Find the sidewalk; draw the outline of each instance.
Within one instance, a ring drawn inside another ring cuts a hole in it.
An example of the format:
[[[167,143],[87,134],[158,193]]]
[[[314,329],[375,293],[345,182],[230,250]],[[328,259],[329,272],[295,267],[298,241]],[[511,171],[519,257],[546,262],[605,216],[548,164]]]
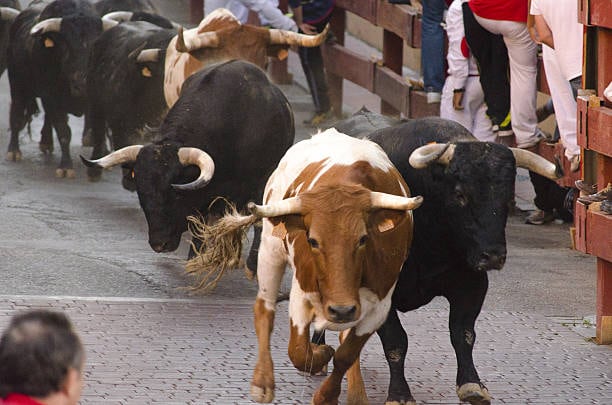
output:
[[[82,404],[249,404],[249,386],[256,355],[256,340],[252,325],[252,302],[251,298],[178,300],[70,298],[0,296],[0,326],[6,325],[13,312],[30,308],[50,308],[65,311],[81,333],[87,354]],[[496,404],[612,404],[612,347],[594,345],[575,332],[563,320],[521,313],[483,311],[477,323],[477,341],[474,352],[475,363]],[[447,330],[447,310],[424,308],[401,316],[410,340],[406,372],[413,393],[419,404],[458,404],[454,386],[456,365]],[[292,367],[286,354],[288,338],[287,305],[285,301],[279,305],[272,342],[276,381],[276,404],[307,404],[323,377],[303,376]],[[389,373],[378,337],[371,337],[362,356],[362,368],[371,404],[384,404]],[[331,333],[327,341],[336,346],[337,334]],[[345,400],[345,385],[340,403]]]

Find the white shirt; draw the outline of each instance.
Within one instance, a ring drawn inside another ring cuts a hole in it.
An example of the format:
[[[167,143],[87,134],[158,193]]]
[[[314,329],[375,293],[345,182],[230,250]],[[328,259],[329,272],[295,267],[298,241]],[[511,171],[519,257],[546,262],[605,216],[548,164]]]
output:
[[[475,58],[468,52],[467,57],[462,50],[462,42],[465,42],[465,34],[463,21],[462,4],[469,0],[454,0],[449,7],[446,17],[446,29],[448,37],[448,52],[447,56],[448,68],[448,75],[447,79],[451,82],[452,89],[460,89],[465,88],[465,84],[469,75],[477,75],[479,74]],[[463,49],[467,49],[467,44],[464,43]]]
[[[234,16],[243,24],[247,22],[249,9],[257,13],[263,24],[268,24],[274,28],[297,32],[298,28],[294,20],[284,15],[278,7],[278,3],[274,0],[206,0],[204,3],[204,17],[215,9],[220,8],[225,8],[231,11]]]
[[[582,75],[583,30],[583,25],[578,22],[577,15],[577,4],[575,0],[531,0],[531,5],[530,14],[535,15],[541,15],[544,19],[552,32],[555,48],[556,59],[559,64],[559,68],[566,79],[570,80]]]

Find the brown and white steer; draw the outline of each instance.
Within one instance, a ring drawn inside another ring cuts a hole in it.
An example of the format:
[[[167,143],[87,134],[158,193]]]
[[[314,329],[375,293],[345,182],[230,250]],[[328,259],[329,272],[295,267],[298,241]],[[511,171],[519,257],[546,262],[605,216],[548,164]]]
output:
[[[259,346],[258,357],[251,386],[251,397],[257,402],[272,402],[275,386],[270,348],[270,340],[276,308],[277,296],[286,265],[290,264],[294,271],[289,304],[290,330],[289,357],[296,368],[313,374],[321,371],[333,356],[334,369],[314,395],[312,404],[336,404],[340,395],[342,378],[349,368],[348,403],[353,404],[368,403],[359,369],[359,353],[369,337],[386,319],[391,303],[391,297],[402,265],[407,257],[412,238],[413,219],[411,210],[421,205],[422,197],[411,198],[408,187],[383,150],[371,141],[352,138],[332,128],[296,144],[289,149],[269,179],[264,194],[264,205],[250,204],[251,216],[226,216],[223,220],[246,224],[263,217],[263,227],[258,257],[258,276],[259,291],[254,305],[255,325]],[[342,332],[340,337],[341,343],[336,352],[330,346],[310,344],[310,324],[318,330],[328,329]]]
[[[287,56],[289,46],[294,45],[305,47],[312,47],[319,46],[327,36],[328,29],[317,35],[306,35],[284,30],[272,29],[245,24],[241,24],[229,10],[220,8],[214,11],[204,18],[196,28],[184,31],[180,28],[178,35],[171,40],[166,50],[165,63],[164,91],[166,102],[169,108],[173,106],[178,98],[184,81],[191,75],[206,65],[236,59],[246,60],[266,70],[268,55],[282,59]],[[145,61],[148,57],[159,58],[159,52],[152,50],[144,50],[140,53],[139,61]]]

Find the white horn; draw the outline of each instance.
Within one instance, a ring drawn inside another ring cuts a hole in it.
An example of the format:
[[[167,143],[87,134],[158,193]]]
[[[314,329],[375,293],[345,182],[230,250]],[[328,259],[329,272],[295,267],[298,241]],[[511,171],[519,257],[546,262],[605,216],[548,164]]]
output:
[[[134,162],[140,150],[142,149],[143,145],[131,145],[118,150],[111,153],[101,158],[94,160],[88,160],[81,156],[81,158],[84,164],[89,167],[94,167],[109,168],[121,164],[129,162]]]
[[[141,51],[140,52],[136,58],[136,62],[140,63],[153,62],[158,62],[160,58],[161,49],[145,49]]]
[[[269,29],[270,41],[271,44],[288,45],[298,45],[304,47],[315,47],[320,45],[326,38],[330,28],[329,29],[329,23],[321,33],[314,35],[309,35],[297,33],[292,31],[276,29]]]
[[[42,21],[38,23],[31,28],[30,33],[32,35],[42,34],[48,32],[59,32],[61,26],[62,18],[50,18]]]
[[[556,165],[539,155],[523,149],[517,148],[510,148],[515,158],[517,167],[525,168],[539,174],[552,180],[557,180],[563,176],[563,171],[560,165]]]
[[[181,26],[178,31],[176,44],[175,47],[178,52],[189,52],[208,47],[218,47],[219,43],[219,38],[216,32],[207,32],[199,34],[194,30],[188,31],[185,35],[184,30]]]
[[[4,21],[12,21],[19,15],[20,11],[16,9],[8,7],[0,7],[0,19]]]
[[[292,197],[265,205],[257,205],[251,202],[248,206],[249,211],[254,215],[261,218],[266,217],[274,217],[293,214],[299,214],[301,210],[301,202],[299,197]]]
[[[133,12],[125,11],[116,11],[105,14],[102,18],[102,20],[106,20],[116,22],[114,23],[119,23],[123,22],[130,21],[134,13]]]
[[[453,156],[455,148],[455,144],[437,143],[434,143],[422,146],[413,151],[409,158],[409,162],[411,166],[417,169],[421,169],[426,167],[435,162],[445,165],[448,165]]]
[[[200,174],[198,178],[192,182],[185,184],[172,184],[172,187],[179,190],[195,190],[203,187],[207,185],[213,177],[215,166],[213,159],[205,152],[200,149],[192,147],[181,147],[178,151],[179,162],[184,166],[193,165],[197,165],[200,169]]]
[[[417,208],[423,203],[423,196],[409,197],[404,197],[386,193],[376,192],[371,192],[371,199],[372,209],[377,209],[408,210],[412,210]]]

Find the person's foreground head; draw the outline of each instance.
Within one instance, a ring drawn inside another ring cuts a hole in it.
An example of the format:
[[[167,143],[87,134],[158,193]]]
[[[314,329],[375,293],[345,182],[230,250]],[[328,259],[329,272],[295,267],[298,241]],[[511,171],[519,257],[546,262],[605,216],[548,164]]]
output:
[[[74,330],[68,318],[61,313],[42,310],[33,310],[15,316],[3,333],[0,342],[0,398],[6,397],[10,394],[22,394],[48,404],[76,404],[80,397],[82,385],[82,370],[84,362],[84,350],[79,337]]]

